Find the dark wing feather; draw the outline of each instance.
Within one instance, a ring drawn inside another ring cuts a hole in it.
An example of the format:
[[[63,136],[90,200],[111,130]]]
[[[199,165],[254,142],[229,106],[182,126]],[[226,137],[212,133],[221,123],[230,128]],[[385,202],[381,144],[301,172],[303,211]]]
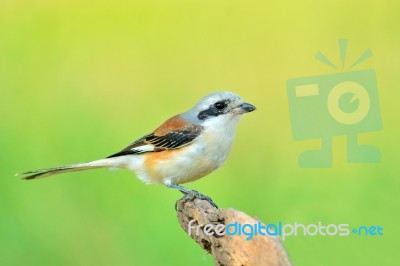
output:
[[[199,136],[203,129],[202,126],[195,125],[191,125],[177,130],[172,131],[164,135],[158,135],[154,132],[145,136],[138,140],[133,143],[121,151],[106,158],[116,157],[126,155],[139,154],[147,152],[156,152],[171,149],[177,149],[181,147],[189,144],[195,139]],[[154,146],[154,151],[142,150],[139,148],[147,145],[151,145]]]

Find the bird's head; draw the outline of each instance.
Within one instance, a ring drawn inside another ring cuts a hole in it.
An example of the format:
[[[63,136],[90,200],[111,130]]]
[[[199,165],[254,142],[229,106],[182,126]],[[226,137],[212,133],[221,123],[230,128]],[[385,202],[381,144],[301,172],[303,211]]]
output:
[[[233,93],[229,92],[216,92],[206,96],[199,101],[187,112],[182,115],[187,119],[197,123],[198,124],[208,124],[210,123],[221,126],[225,126],[226,124],[234,122],[238,122],[240,117],[244,114],[256,110],[256,107],[251,104],[245,102],[237,95]]]

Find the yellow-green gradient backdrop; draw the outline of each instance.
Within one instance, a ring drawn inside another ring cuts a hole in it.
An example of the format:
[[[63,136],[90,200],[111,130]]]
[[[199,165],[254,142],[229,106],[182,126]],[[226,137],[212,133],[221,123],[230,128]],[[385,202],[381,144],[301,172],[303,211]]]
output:
[[[101,158],[117,151],[153,129],[166,118],[191,107],[199,98],[213,91],[224,90],[234,91],[258,107],[257,111],[244,117],[237,131],[236,141],[229,159],[221,169],[189,186],[209,195],[222,207],[235,207],[268,222],[301,223],[347,223],[354,226],[379,225],[385,229],[383,237],[290,237],[284,243],[295,265],[393,265],[399,261],[398,249],[399,225],[399,114],[400,4],[394,1],[129,1],[99,1],[1,0],[0,7],[0,265],[213,265],[213,259],[197,246],[177,224],[173,203],[182,195],[176,191],[159,186],[145,186],[129,171],[94,170],[30,182],[20,180],[12,175],[21,171]],[[347,62],[352,62],[369,47],[375,55],[354,69],[376,69],[383,125],[382,131],[360,135],[360,142],[378,146],[383,156],[380,164],[348,164],[345,157],[346,137],[334,137],[333,167],[326,169],[300,169],[297,164],[298,153],[319,145],[318,140],[297,142],[292,139],[285,82],[288,78],[334,73],[338,72],[314,59],[315,54],[319,49],[338,65],[340,61],[338,38],[349,38]]]

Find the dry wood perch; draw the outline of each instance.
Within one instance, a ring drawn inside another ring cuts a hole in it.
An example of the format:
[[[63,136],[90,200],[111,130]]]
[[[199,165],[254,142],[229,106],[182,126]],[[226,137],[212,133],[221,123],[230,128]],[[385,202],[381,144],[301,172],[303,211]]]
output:
[[[214,234],[209,236],[205,234],[203,230],[199,230],[199,235],[196,235],[195,230],[191,230],[191,238],[195,240],[199,245],[213,256],[215,261],[215,265],[219,265],[234,266],[238,265],[249,266],[257,265],[268,266],[288,266],[292,265],[286,252],[279,239],[277,237],[256,235],[250,240],[246,240],[246,236],[229,236],[225,235],[221,236]],[[184,197],[177,201],[176,207],[178,220],[185,233],[188,233],[188,225],[191,220],[196,220],[190,225],[195,226],[202,224],[222,224],[226,225],[232,223],[238,222],[240,224],[255,224],[260,221],[244,213],[231,208],[227,209],[218,209],[214,207],[207,201],[196,198],[190,199]]]

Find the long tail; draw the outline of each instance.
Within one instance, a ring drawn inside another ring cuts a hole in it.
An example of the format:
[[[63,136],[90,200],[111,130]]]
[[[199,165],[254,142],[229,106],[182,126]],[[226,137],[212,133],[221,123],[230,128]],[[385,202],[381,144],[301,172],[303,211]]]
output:
[[[112,159],[103,159],[85,163],[74,164],[56,167],[34,170],[16,174],[17,176],[21,176],[21,178],[26,180],[37,179],[46,177],[59,174],[77,171],[81,171],[91,169],[107,167],[115,166]]]

